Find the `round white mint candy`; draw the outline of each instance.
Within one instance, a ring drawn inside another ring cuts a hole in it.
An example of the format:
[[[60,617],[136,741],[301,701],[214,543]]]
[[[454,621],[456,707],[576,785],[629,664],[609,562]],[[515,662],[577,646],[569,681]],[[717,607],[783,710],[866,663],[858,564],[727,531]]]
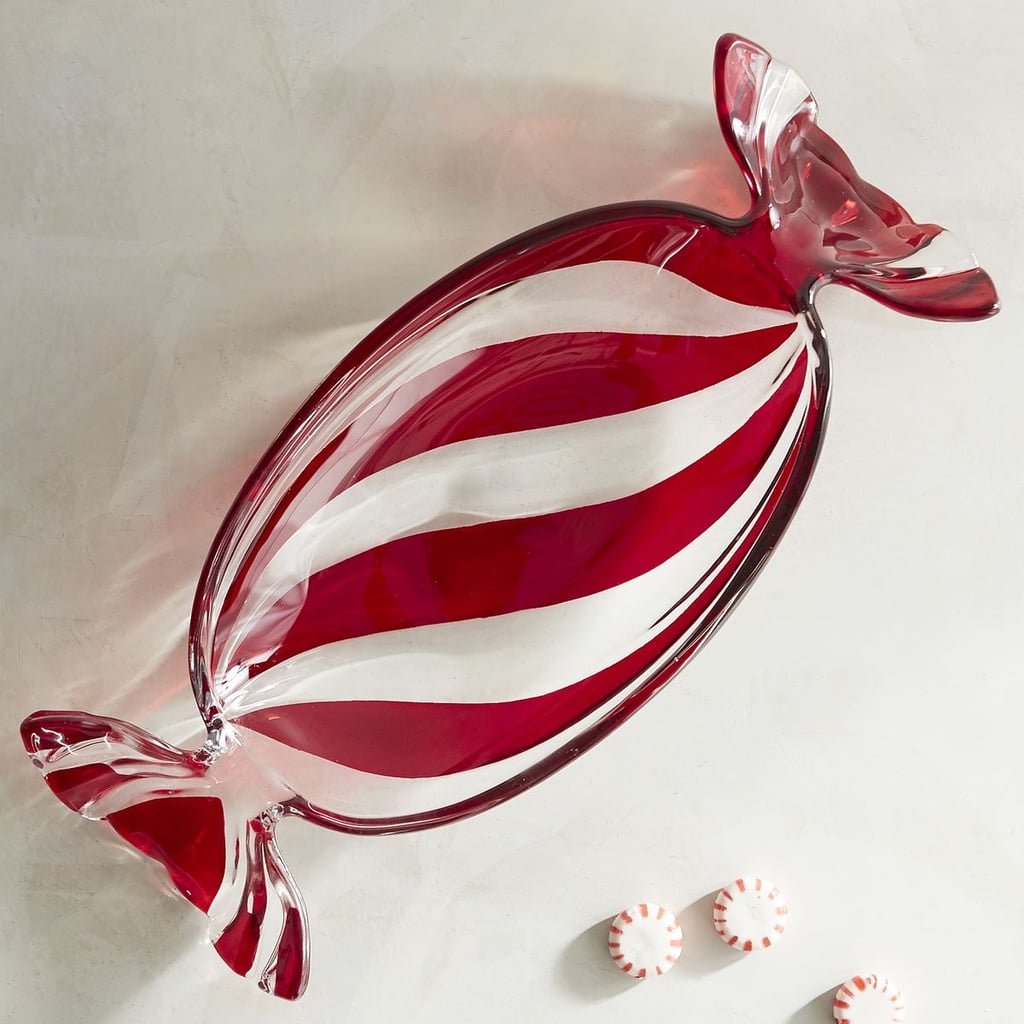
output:
[[[905,1005],[901,990],[882,975],[870,974],[855,976],[841,986],[836,992],[833,1004],[833,1014],[837,1024],[902,1024],[905,1018]]]
[[[608,945],[610,956],[619,968],[634,978],[641,979],[663,975],[674,966],[680,955],[683,944],[682,931],[675,916],[665,907],[654,903],[641,903],[620,912],[609,928]]]
[[[786,899],[776,886],[760,878],[749,877],[737,879],[722,889],[715,901],[713,917],[717,933],[730,947],[747,952],[767,948],[776,943],[785,931],[789,913]]]

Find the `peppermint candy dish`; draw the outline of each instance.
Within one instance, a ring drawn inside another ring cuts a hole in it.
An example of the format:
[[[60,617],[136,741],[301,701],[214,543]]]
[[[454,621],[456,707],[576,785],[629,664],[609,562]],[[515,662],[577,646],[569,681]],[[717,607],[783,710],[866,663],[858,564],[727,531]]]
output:
[[[190,627],[188,671],[209,739],[198,751],[181,750],[126,722],[75,711],[37,711],[21,726],[24,744],[56,797],[87,818],[104,820],[130,844],[163,865],[176,889],[208,917],[213,946],[228,966],[281,998],[301,996],[309,971],[308,926],[302,899],[274,840],[276,822],[288,816],[352,835],[428,829],[488,809],[544,779],[621,724],[665,684],[721,624],[779,541],[808,484],[825,430],[830,378],[828,347],[814,304],[819,288],[834,283],[857,289],[893,310],[940,320],[977,320],[998,310],[990,277],[939,226],[916,223],[895,200],[860,178],[841,148],[818,127],[815,101],[798,75],[747,39],[726,35],[717,44],[713,79],[721,130],[751,189],[751,211],[737,220],[667,201],[632,202],[581,212],[527,232],[470,261],[408,302],[349,353],[288,423],[251,474],[224,520],[199,580]]]

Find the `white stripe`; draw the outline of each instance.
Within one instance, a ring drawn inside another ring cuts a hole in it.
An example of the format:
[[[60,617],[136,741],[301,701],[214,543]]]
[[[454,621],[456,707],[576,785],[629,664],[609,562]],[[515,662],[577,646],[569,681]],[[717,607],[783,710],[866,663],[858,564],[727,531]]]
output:
[[[211,785],[203,776],[171,779],[162,787],[154,777],[144,775],[137,777],[125,776],[123,781],[100,793],[81,808],[79,813],[90,819],[99,820],[150,800],[182,798],[210,793]]]
[[[282,495],[316,453],[379,402],[430,369],[446,361],[480,349],[534,335],[581,332],[724,336],[794,322],[792,313],[733,302],[715,294],[670,271],[644,263],[608,260],[542,272],[468,300],[459,311],[403,343],[399,350],[381,361],[372,357],[354,373],[346,376],[320,404],[313,433],[302,445],[303,458],[295,458],[274,489]],[[247,550],[247,543],[238,543],[212,607],[214,620],[219,616],[225,594]],[[368,450],[379,438],[379,424],[365,430],[353,454]],[[272,509],[268,506],[263,515],[252,518],[246,536],[255,537]],[[218,655],[218,665],[227,663]]]
[[[380,387],[358,394],[362,406],[433,367],[458,355],[522,338],[547,334],[593,332],[671,335],[725,336],[793,322],[792,313],[733,302],[702,288],[682,276],[650,264],[617,260],[607,260],[542,272],[472,299],[463,308],[420,335],[389,362],[386,373],[380,374]]]
[[[240,644],[266,610],[282,595],[314,574],[360,552],[405,536],[479,523],[545,514],[620,499],[662,482],[703,457],[737,431],[773,392],[779,374],[803,347],[809,334],[803,323],[778,349],[747,370],[704,390],[640,410],[558,426],[468,440],[430,450],[357,482],[324,506],[284,543],[255,583],[240,612],[232,635]],[[225,648],[218,661],[226,665],[234,651]]]
[[[369,699],[378,700],[473,703],[516,700],[549,693],[589,676],[621,660],[657,634],[664,625],[659,620],[718,563],[756,510],[784,461],[806,411],[806,400],[798,404],[780,441],[750,487],[710,528],[679,552],[653,570],[610,589],[556,605],[482,618],[435,624],[373,634],[325,645],[300,654],[248,680],[241,680],[233,693],[225,695],[223,708],[229,720],[258,709],[286,703]]]
[[[667,653],[649,667],[626,691],[615,694],[583,719],[547,741],[510,758],[451,775],[420,779],[393,778],[353,769],[296,749],[241,726],[236,726],[250,755],[274,769],[291,789],[326,811],[349,817],[382,820],[405,815],[428,816],[431,811],[474,797],[526,771],[582,733],[661,671],[668,657]],[[752,489],[766,494],[802,424],[810,388],[810,375],[804,393],[787,428],[785,441],[759,475]],[[749,533],[749,527],[731,549],[737,549]],[[583,638],[584,645],[593,639],[589,631]],[[502,660],[496,657],[490,667],[497,668]],[[686,637],[687,642],[695,635],[695,628]]]

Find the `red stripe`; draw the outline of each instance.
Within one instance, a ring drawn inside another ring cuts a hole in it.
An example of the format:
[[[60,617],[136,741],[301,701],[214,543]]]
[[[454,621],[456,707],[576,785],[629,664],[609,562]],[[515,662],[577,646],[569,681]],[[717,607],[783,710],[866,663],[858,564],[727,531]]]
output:
[[[278,507],[229,589],[218,625],[218,638],[226,638],[251,587],[284,542],[328,502],[358,481],[395,464],[441,446],[473,438],[562,425],[633,411],[694,393],[739,374],[777,350],[796,329],[796,322],[725,337],[638,335],[611,333],[552,334],[512,341],[453,358],[410,381],[385,402],[363,415],[314,457]]]
[[[152,798],[107,815],[106,819],[118,834],[129,843],[164,866],[177,889],[204,913],[208,911],[223,879],[225,869],[224,808],[221,800],[213,797],[179,797],[171,799]],[[74,809],[125,782],[125,777],[106,764],[93,764],[49,771],[44,778],[57,797]]]
[[[321,571],[283,596],[261,619],[240,646],[236,660],[255,674],[305,651],[332,642],[385,631],[495,615],[561,603],[605,590],[648,572],[686,546],[722,516],[745,491],[777,443],[804,386],[808,355],[803,352],[778,390],[744,426],[706,456],[661,483],[629,497],[577,509],[521,519],[492,522],[412,536],[383,544]]]
[[[707,613],[744,561],[778,507],[800,450],[795,447],[746,539],[698,599],[684,606],[681,613],[663,632],[614,666],[556,693],[514,702],[470,705],[362,701],[288,705],[254,712],[240,718],[238,723],[309,754],[375,774],[414,778],[444,775],[492,763],[534,747],[575,723],[637,677],[657,656],[677,642]]]

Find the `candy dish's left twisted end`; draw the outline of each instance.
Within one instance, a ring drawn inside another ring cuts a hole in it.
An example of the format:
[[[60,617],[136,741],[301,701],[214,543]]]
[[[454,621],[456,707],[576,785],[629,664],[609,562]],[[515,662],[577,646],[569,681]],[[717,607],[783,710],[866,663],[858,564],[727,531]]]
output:
[[[178,749],[136,726],[120,720],[74,711],[41,711],[29,716],[21,725],[22,742],[53,793],[68,807],[89,819],[106,821],[124,841],[164,867],[175,889],[208,917],[211,940],[220,957],[239,975],[254,974],[261,989],[288,1000],[298,998],[306,988],[309,967],[308,926],[303,901],[275,843],[274,830],[288,794],[256,772],[230,735],[223,733],[195,752]]]

